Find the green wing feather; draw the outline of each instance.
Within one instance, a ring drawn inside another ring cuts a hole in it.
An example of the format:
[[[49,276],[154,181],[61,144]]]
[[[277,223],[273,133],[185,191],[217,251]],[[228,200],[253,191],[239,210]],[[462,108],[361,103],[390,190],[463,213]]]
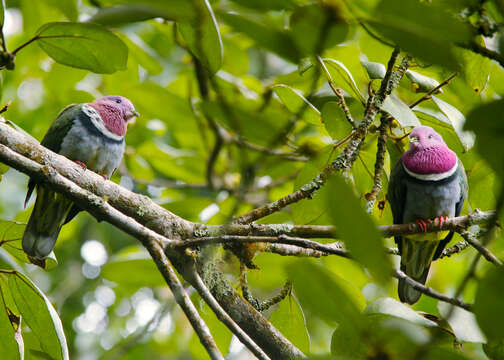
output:
[[[76,117],[77,113],[81,108],[81,104],[71,104],[64,108],[53,121],[50,127],[41,142],[42,145],[58,154],[61,149],[61,145],[64,138],[72,126]],[[28,184],[28,189],[24,204],[26,206],[32,194],[36,184],[33,180],[30,180]]]

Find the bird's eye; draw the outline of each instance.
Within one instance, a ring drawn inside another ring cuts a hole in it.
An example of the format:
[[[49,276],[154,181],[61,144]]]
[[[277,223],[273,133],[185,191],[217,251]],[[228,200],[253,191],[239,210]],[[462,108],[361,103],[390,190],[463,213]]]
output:
[[[120,104],[122,102],[119,98],[118,100],[117,98],[116,103]]]
[[[428,139],[432,139],[433,137],[432,133],[431,135],[428,136]]]

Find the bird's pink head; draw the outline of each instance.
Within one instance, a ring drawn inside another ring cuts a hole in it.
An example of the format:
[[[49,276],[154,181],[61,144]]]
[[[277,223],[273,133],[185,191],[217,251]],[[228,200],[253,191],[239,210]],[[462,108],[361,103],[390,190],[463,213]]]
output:
[[[418,126],[413,129],[409,135],[410,143],[410,148],[402,156],[403,163],[409,171],[419,174],[438,174],[446,172],[454,168],[457,162],[457,157],[455,153],[449,149],[441,136],[430,127],[426,126]]]
[[[127,127],[127,122],[136,116],[139,116],[130,100],[121,96],[106,96],[96,100],[89,104],[96,110],[97,110],[105,124],[106,128],[110,131],[118,135],[123,136],[125,135]]]

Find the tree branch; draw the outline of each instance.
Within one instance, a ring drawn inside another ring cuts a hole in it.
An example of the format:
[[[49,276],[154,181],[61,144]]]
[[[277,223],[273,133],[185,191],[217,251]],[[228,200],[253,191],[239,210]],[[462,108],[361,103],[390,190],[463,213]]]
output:
[[[478,251],[488,261],[494,264],[499,266],[503,265],[501,261],[484,246],[483,245],[483,244],[478,241],[476,236],[472,233],[467,230],[460,233],[460,234],[465,240],[468,243]]]
[[[465,302],[456,298],[449,297],[438,292],[429,287],[422,284],[407,276],[402,270],[396,270],[392,273],[395,278],[404,280],[416,290],[426,295],[462,308],[468,311],[472,311],[472,305]]]
[[[88,191],[81,188],[71,181],[59,174],[55,169],[48,165],[41,165],[13,151],[4,145],[0,143],[0,160],[12,167],[27,174],[36,181],[54,190],[63,194],[83,209],[87,211],[99,221],[104,220],[110,223],[139,240],[149,252],[166,282],[172,291],[177,302],[183,310],[201,341],[212,359],[217,360],[224,359],[211,335],[207,326],[201,318],[175,273],[174,269],[162,249],[161,243],[171,242],[170,240],[143,226],[120,212],[110,205],[102,198]]]
[[[224,323],[241,342],[260,360],[271,360],[253,341],[231,318],[223,309],[210,292],[202,280],[194,267],[193,276],[194,280],[193,285],[203,299],[212,310],[220,321]]]
[[[50,164],[51,168],[80,187],[103,199],[97,203],[108,204],[133,220],[168,239],[178,240],[193,237],[198,226],[179,217],[155,203],[147,197],[142,195],[133,193],[120,186],[109,181],[105,181],[102,177],[88,170],[84,171],[80,166],[60,155],[56,154],[42,146],[32,138],[19,132],[0,120],[0,142],[23,157],[28,157],[40,165]],[[271,358],[280,359],[303,357],[302,353],[293,345],[258,312],[254,309],[224,280],[223,276],[217,268],[203,262],[197,266],[206,266],[206,281],[212,279],[213,283],[209,287],[212,294],[231,317]],[[188,264],[193,264],[194,260],[183,253],[176,251],[167,251],[167,255],[174,266],[186,279],[190,277],[185,273]],[[30,174],[17,160],[9,162],[12,167]],[[95,206],[93,201],[86,199],[86,205],[90,207]],[[159,260],[163,262],[167,261],[166,257]],[[41,174],[44,178],[49,176]]]
[[[375,97],[368,99],[368,103],[363,120],[352,136],[352,138],[339,156],[318,175],[310,182],[306,184],[298,190],[276,201],[255,209],[236,218],[234,222],[241,224],[247,224],[278,211],[283,208],[302,199],[311,198],[314,192],[324,185],[329,176],[339,170],[350,169],[358,154],[358,150],[367,133],[367,128],[373,121],[376,114],[381,107],[385,99],[392,91],[396,87],[403,76],[409,64],[409,57],[405,57],[397,70],[393,69],[399,53],[399,49],[395,49],[389,61],[386,74],[382,81],[381,86]]]

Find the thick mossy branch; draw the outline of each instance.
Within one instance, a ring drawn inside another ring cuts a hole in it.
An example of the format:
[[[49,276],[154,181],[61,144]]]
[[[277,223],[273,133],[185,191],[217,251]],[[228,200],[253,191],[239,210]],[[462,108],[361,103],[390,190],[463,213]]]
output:
[[[54,173],[74,184],[77,189],[82,190],[84,195],[91,193],[88,199],[80,199],[65,188],[54,188],[54,190],[65,194],[84,209],[93,213],[93,209],[102,206],[110,206],[129,219],[130,225],[136,223],[163,237],[163,247],[172,240],[179,240],[193,237],[196,225],[181,218],[158,205],[147,197],[132,192],[114,183],[105,180],[100,176],[89,170],[84,170],[74,162],[45,148],[32,138],[15,130],[5,122],[0,121],[0,143],[5,151],[1,152],[0,161],[47,184]],[[302,353],[234,290],[224,279],[218,268],[206,268],[204,280],[213,278],[218,286],[208,286],[212,294],[231,317],[270,358],[283,359],[305,357]],[[191,273],[187,271],[187,265],[193,266],[193,260],[176,249],[167,249],[166,253],[177,270],[186,280],[191,281]],[[45,172],[38,170],[30,171],[24,164],[24,159],[50,170]],[[166,256],[165,259],[153,258],[164,266],[168,264]],[[212,358],[218,359],[217,353],[213,351]],[[211,339],[205,335],[201,342]],[[155,240],[156,245],[162,243]],[[110,221],[107,218],[98,218]],[[154,235],[149,239],[155,239]]]

